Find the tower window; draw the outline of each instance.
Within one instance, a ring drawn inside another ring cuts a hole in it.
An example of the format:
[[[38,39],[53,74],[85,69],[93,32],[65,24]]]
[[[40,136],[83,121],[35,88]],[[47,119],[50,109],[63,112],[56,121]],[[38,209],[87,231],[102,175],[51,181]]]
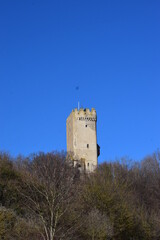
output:
[[[88,166],[89,168],[89,163],[87,164]]]
[[[87,148],[89,148],[89,144],[87,144]]]
[[[84,126],[87,127],[87,125]]]

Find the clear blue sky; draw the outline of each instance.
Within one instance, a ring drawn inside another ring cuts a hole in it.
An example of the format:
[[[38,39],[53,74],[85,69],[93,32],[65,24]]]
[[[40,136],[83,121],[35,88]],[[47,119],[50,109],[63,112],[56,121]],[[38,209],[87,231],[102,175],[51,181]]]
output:
[[[160,145],[160,0],[106,0],[102,1],[86,0],[62,0],[58,1],[52,0],[48,1],[36,0],[0,0],[0,150],[8,151],[14,156],[20,153],[24,155],[39,151],[66,150],[66,119],[79,100],[82,106],[89,108],[93,107],[97,110],[98,118],[97,126],[98,132],[98,142],[101,147],[100,162],[125,156],[138,160],[158,149]],[[75,90],[78,85],[79,90]]]

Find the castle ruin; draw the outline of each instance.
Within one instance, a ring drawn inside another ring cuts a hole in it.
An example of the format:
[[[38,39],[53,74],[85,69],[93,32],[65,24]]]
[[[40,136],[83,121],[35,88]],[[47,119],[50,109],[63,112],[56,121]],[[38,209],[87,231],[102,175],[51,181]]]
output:
[[[92,107],[91,111],[88,109],[81,109],[77,110],[77,108],[71,111],[71,113],[67,119],[66,123],[67,131],[67,152],[70,157],[74,162],[74,167],[77,163],[81,169],[86,171],[87,172],[92,172],[96,169],[97,165],[97,158],[99,155],[99,147],[97,144],[97,132],[96,128],[97,118],[96,110]]]

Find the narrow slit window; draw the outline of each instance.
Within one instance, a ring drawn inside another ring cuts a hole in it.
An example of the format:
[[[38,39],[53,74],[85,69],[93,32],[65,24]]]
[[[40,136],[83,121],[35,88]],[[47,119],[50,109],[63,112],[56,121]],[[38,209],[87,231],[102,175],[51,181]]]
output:
[[[87,125],[84,126],[87,127]]]
[[[89,144],[87,144],[87,148],[89,148]]]
[[[87,164],[88,166],[89,168],[89,163]]]

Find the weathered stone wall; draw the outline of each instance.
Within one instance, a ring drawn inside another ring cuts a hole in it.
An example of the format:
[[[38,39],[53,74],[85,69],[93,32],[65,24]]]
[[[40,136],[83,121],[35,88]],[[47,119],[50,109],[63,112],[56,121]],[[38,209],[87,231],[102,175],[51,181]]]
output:
[[[67,120],[67,152],[69,152],[73,153],[73,157],[76,159],[83,159],[85,162],[85,169],[88,171],[93,171],[97,166],[97,136],[96,127],[97,117],[95,109],[92,108],[92,110],[86,109],[80,109],[79,111],[76,109],[73,110]]]

